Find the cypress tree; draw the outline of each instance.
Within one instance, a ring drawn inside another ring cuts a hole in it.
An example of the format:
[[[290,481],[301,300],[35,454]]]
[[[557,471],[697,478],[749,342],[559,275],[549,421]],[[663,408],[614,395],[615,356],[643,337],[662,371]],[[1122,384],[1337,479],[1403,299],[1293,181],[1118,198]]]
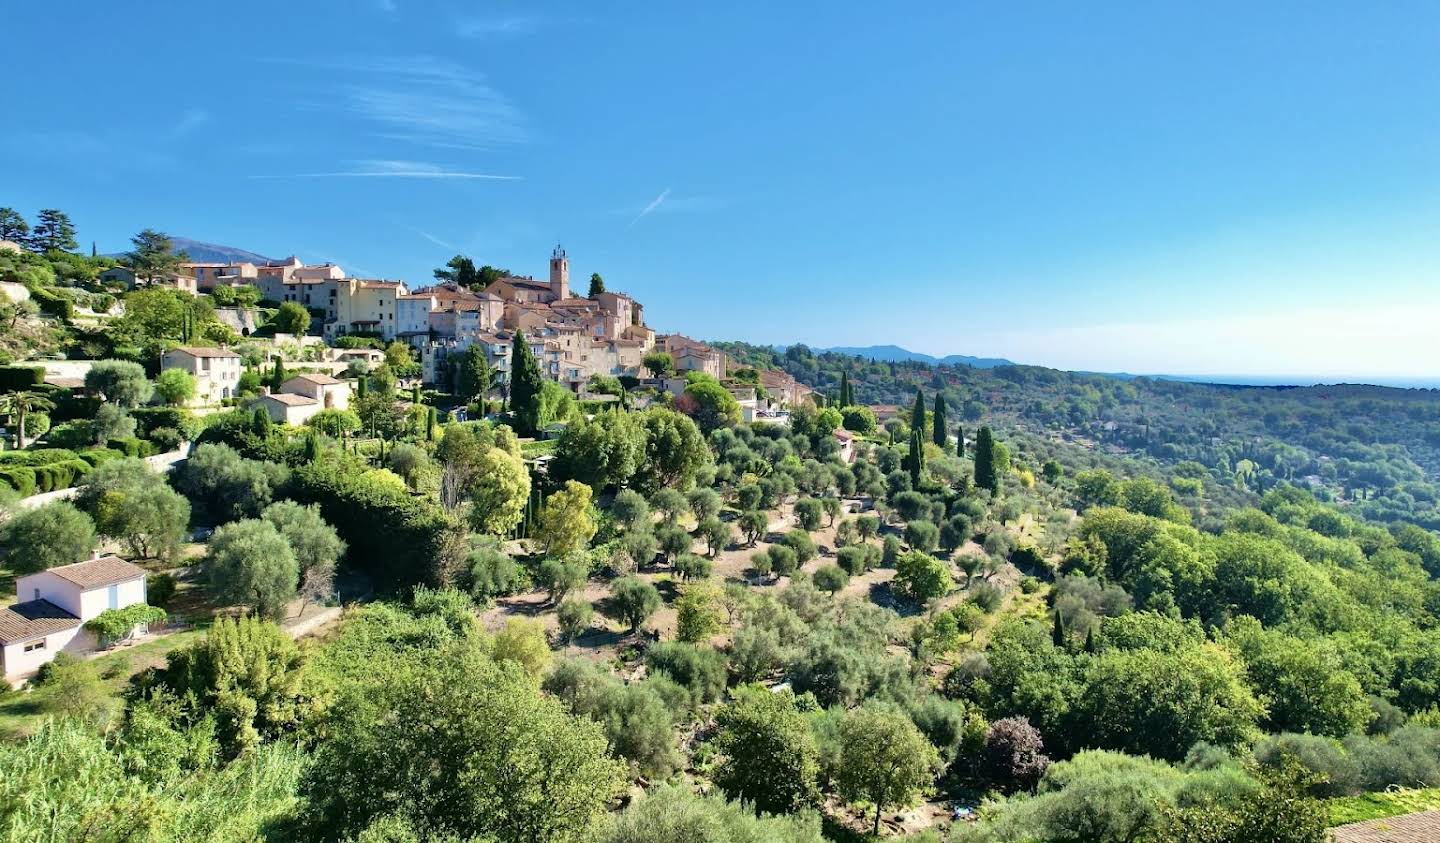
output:
[[[848,376],[848,372],[842,371],[839,402],[841,407],[853,406],[853,400]]]
[[[303,458],[306,463],[312,463],[319,457],[319,444],[317,434],[312,430],[307,433],[305,440]]]
[[[426,441],[434,441],[434,432],[437,426],[437,410],[433,407],[428,408],[426,424]]]
[[[417,383],[412,389],[412,404],[419,405],[423,403],[421,386]]]
[[[1096,651],[1096,644],[1094,636],[1094,626],[1092,625],[1087,631],[1084,647],[1085,653],[1094,654]]]
[[[252,414],[251,432],[257,436],[263,438],[268,438],[271,432],[272,426],[272,421],[267,411],[262,407],[257,407]]]
[[[982,426],[978,433],[974,452],[975,472],[975,481],[978,486],[988,489],[994,494],[998,491],[999,482],[998,469],[995,463],[995,445],[991,429],[987,426]]]
[[[1061,613],[1057,610],[1054,614],[1054,620],[1052,632],[1052,640],[1056,647],[1065,648],[1067,644],[1067,633]]]
[[[279,392],[284,382],[284,371],[281,359],[277,356],[274,360],[274,365],[271,380],[271,386],[272,392]]]
[[[957,457],[964,457],[965,453],[965,447],[963,426],[957,426],[957,440],[956,453]]]
[[[910,421],[910,426],[913,431],[919,432],[922,436],[926,428],[926,413],[925,402],[922,391],[917,386],[915,400]]]
[[[367,397],[368,391],[368,376],[362,375],[357,379],[356,388],[356,397],[359,399],[363,399]]]
[[[943,452],[947,444],[946,423],[946,405],[942,395],[937,393],[933,406],[933,410],[931,422],[933,429],[933,441]]]
[[[541,393],[543,382],[539,366],[522,332],[517,330],[512,341],[510,406],[516,418],[518,431],[521,435],[534,436],[541,425]]]

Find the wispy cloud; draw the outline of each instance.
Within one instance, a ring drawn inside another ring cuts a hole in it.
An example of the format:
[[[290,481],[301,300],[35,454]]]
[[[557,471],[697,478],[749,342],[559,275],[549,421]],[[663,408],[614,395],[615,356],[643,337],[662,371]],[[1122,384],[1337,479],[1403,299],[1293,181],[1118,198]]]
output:
[[[171,138],[180,138],[190,134],[209,122],[210,116],[205,109],[192,108],[186,110],[169,132]]]
[[[464,251],[456,246],[428,232],[412,226],[405,226],[417,235],[430,242],[445,249],[456,252]]]
[[[433,163],[401,160],[364,160],[351,162],[352,169],[322,172],[267,175],[251,175],[252,179],[350,178],[395,178],[449,180],[483,180],[516,181],[523,179],[519,176],[490,174],[450,169]]]
[[[402,58],[378,58],[362,62],[276,58],[268,61],[284,64],[297,64],[329,71],[343,78],[315,96],[309,107],[318,110],[340,110],[375,125],[378,136],[442,148],[475,150],[527,141],[530,135],[522,115],[505,96],[489,85],[483,75],[453,61],[426,56]]]
[[[456,26],[456,33],[463,38],[480,38],[494,36],[511,36],[532,33],[540,24],[536,18],[528,16],[509,16],[507,17],[473,17],[461,19]]]
[[[667,200],[671,192],[671,188],[667,187],[639,212],[630,222],[627,228],[632,227],[640,221],[661,207]]]

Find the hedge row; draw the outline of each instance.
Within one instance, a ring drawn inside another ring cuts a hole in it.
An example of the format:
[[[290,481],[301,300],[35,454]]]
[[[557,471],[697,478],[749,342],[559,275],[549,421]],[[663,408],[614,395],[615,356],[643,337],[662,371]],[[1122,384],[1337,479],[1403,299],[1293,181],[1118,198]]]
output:
[[[0,392],[20,391],[34,389],[43,383],[45,375],[44,367],[8,366],[0,367]]]
[[[113,438],[107,441],[107,448],[121,452],[124,456],[141,458],[151,456],[154,452],[154,448],[149,441],[135,437],[128,437],[124,438]]]
[[[42,312],[59,317],[67,321],[73,319],[74,311],[74,304],[72,300],[47,288],[38,286],[28,287],[31,297],[35,301]]]
[[[123,456],[120,451],[107,448],[92,448],[78,453],[63,449],[39,449],[27,451],[13,451],[0,454],[0,480],[24,496],[68,488],[83,480],[95,467]]]

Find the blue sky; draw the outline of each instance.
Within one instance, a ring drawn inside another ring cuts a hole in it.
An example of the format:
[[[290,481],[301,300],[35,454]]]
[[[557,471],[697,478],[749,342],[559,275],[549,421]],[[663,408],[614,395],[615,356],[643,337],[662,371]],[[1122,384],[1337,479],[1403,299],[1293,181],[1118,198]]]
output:
[[[120,251],[142,226],[273,255],[338,261],[353,273],[422,282],[453,253],[539,276],[557,239],[567,246],[577,278],[597,271],[644,302],[652,325],[704,338],[821,345],[892,343],[931,353],[994,355],[1065,368],[1146,372],[1388,377],[1433,375],[1440,345],[1440,6],[1433,3],[910,3],[902,15],[872,3],[780,4],[480,4],[358,0],[342,3],[29,3],[6,10],[7,61],[25,70],[0,119],[0,206],[65,208],[102,251]]]

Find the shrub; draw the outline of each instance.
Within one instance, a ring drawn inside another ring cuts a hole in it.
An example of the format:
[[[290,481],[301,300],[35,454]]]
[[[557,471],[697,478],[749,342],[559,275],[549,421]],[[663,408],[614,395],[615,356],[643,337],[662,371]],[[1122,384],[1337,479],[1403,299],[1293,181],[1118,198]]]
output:
[[[987,731],[982,759],[982,772],[1002,790],[1031,789],[1039,780],[1049,765],[1049,758],[1043,753],[1044,747],[1040,733],[1024,717],[1012,717],[994,721]]]

